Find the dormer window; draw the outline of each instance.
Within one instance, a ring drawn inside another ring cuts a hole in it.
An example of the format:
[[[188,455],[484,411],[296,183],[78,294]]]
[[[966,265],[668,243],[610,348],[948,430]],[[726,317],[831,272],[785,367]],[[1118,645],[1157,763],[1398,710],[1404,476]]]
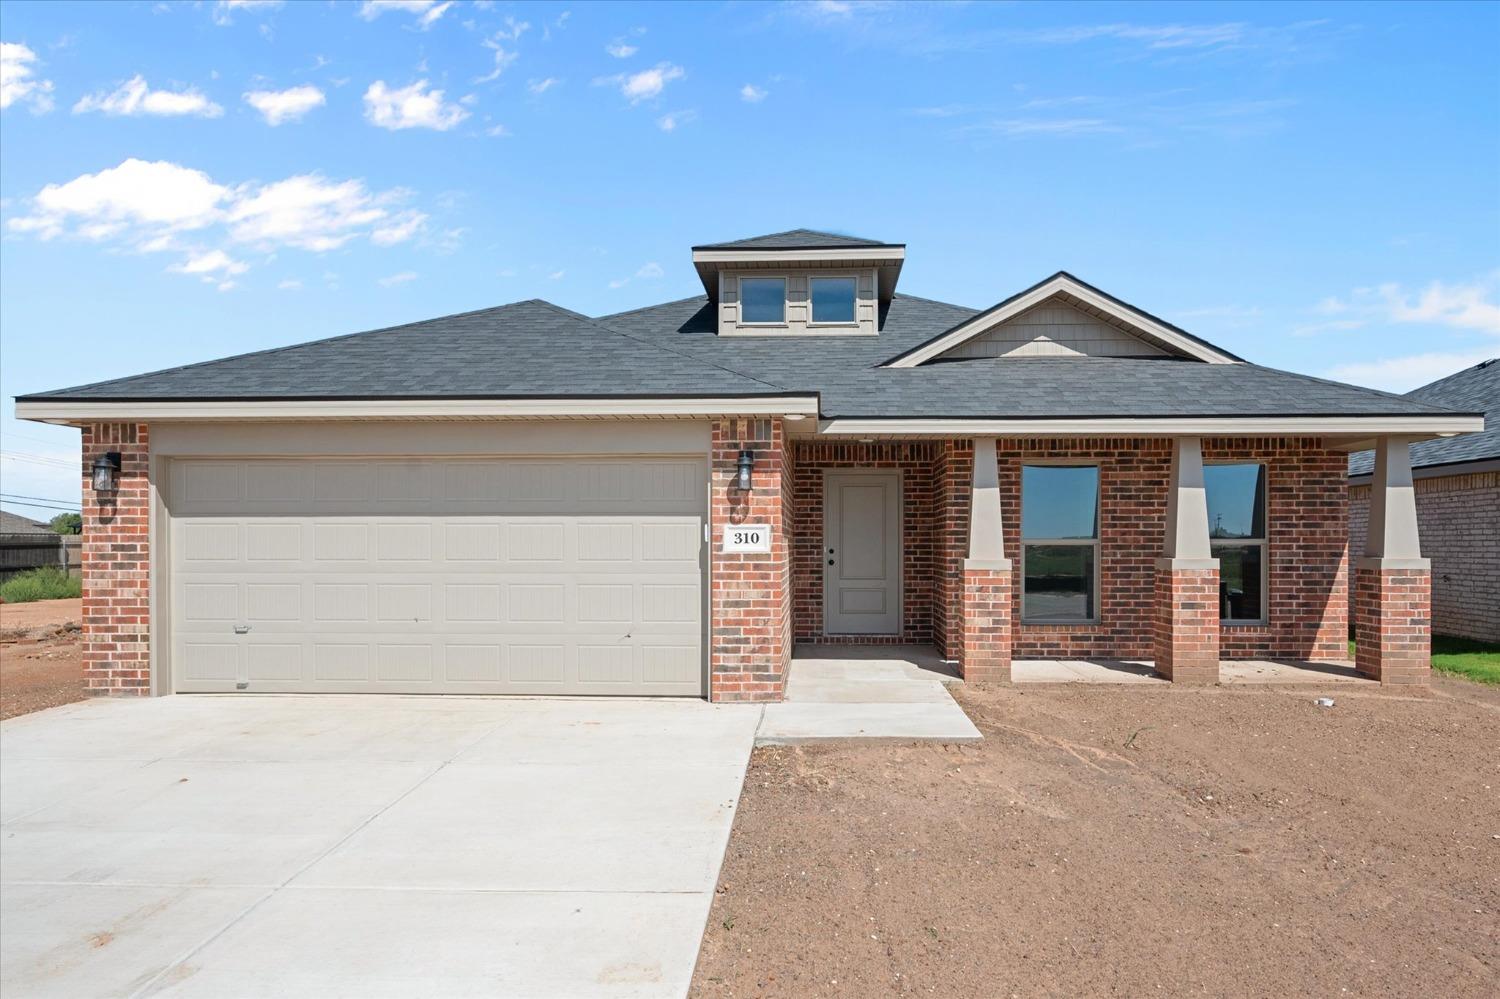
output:
[[[857,279],[852,276],[842,277],[811,277],[811,322],[815,325],[835,324],[840,325],[853,325],[856,321]]]
[[[786,323],[787,279],[779,278],[741,278],[740,289],[742,314],[741,323],[749,325],[782,325]]]

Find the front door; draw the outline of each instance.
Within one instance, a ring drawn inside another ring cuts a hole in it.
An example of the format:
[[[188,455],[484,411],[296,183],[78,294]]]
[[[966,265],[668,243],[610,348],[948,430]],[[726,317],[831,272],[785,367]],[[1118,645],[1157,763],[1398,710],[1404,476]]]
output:
[[[898,635],[901,630],[901,481],[900,472],[830,472],[825,473],[824,534],[824,632],[831,635]]]

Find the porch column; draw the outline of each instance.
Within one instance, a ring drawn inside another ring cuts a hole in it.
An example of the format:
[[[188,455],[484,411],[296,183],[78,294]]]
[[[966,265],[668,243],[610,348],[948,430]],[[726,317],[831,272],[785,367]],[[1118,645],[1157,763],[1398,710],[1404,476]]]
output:
[[[1211,556],[1200,438],[1186,437],[1173,439],[1164,546],[1156,571],[1154,644],[1156,671],[1174,682],[1217,683],[1219,678],[1219,561]]]
[[[1430,678],[1430,560],[1421,557],[1408,437],[1381,437],[1377,443],[1372,481],[1366,553],[1355,568],[1355,610],[1356,668],[1364,674],[1385,684],[1427,683]]]
[[[963,564],[959,630],[958,670],[967,682],[1009,682],[1011,677],[1011,652],[1012,562],[1004,556],[1003,527],[995,438],[977,438],[974,442],[974,467],[971,492],[968,552]]]

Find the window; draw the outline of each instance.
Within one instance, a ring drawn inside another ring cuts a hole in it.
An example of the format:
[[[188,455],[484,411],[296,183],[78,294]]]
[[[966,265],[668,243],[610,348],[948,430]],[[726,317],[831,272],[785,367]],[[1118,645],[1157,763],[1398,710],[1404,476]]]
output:
[[[855,324],[856,294],[856,280],[852,277],[816,277],[811,279],[811,315],[813,324]]]
[[[1098,466],[1047,466],[1024,466],[1022,470],[1022,619],[1033,622],[1089,622],[1097,620],[1097,592],[1099,552]]]
[[[1262,464],[1213,464],[1204,467],[1211,551],[1212,556],[1220,560],[1220,618],[1226,622],[1262,622],[1266,620],[1265,605],[1267,554],[1265,515],[1266,493],[1266,469]]]
[[[741,278],[739,282],[741,303],[741,323],[754,324],[781,324],[785,322],[786,299],[786,278]]]

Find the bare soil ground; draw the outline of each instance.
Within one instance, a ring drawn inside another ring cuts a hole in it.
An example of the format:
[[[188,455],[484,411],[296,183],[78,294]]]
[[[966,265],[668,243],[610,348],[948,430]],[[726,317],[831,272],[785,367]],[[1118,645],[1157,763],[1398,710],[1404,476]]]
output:
[[[691,992],[695,997],[936,995],[941,996],[1500,996],[1500,690],[1437,677],[1430,694],[1307,688],[1178,689],[1060,686],[963,690],[956,696],[986,737],[981,745],[762,747],[752,760]],[[1323,693],[1337,699],[1331,710],[1312,704]]]
[[[81,639],[78,623],[81,619],[81,599],[66,599],[0,605],[0,719],[77,701],[85,697]]]

